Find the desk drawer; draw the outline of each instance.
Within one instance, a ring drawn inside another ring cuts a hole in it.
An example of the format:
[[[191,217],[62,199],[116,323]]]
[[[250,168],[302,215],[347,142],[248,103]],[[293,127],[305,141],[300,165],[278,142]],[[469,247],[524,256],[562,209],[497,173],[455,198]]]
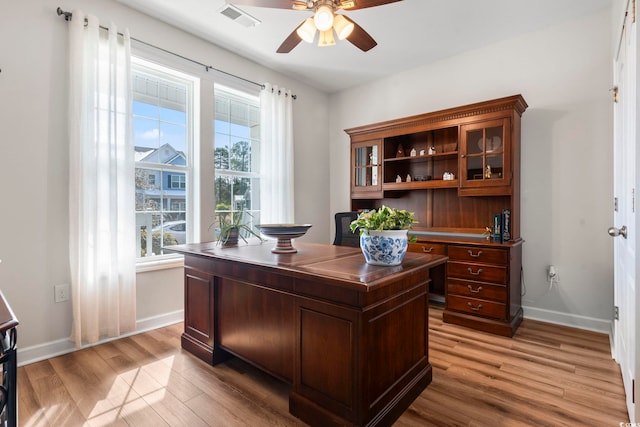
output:
[[[442,244],[423,242],[417,242],[415,243],[409,243],[408,251],[421,253],[442,255],[446,255],[446,245]]]
[[[448,255],[451,260],[456,260],[467,261],[475,263],[488,263],[502,265],[507,265],[508,261],[508,251],[504,249],[500,249],[480,247],[449,245]]]
[[[446,303],[448,309],[467,313],[475,315],[493,318],[502,320],[507,318],[506,313],[506,305],[501,303],[486,300],[470,298],[454,295],[448,295]]]
[[[454,278],[466,279],[476,281],[496,283],[503,284],[507,284],[507,267],[488,265],[449,261],[447,265],[448,272],[448,276]]]
[[[507,290],[506,286],[486,283],[481,283],[469,281],[450,278],[447,283],[447,294],[451,296],[451,294],[476,298],[494,300],[499,302],[503,302],[507,301]]]

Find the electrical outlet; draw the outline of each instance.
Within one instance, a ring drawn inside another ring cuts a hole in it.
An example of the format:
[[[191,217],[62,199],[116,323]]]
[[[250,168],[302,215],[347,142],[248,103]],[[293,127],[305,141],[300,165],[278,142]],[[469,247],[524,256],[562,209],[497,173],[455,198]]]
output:
[[[68,284],[62,284],[54,286],[54,299],[56,303],[61,302],[68,301],[70,298],[70,285]]]
[[[547,273],[547,281],[551,283],[555,281],[557,284],[558,280],[558,277],[556,268],[552,265],[551,264],[548,268]]]

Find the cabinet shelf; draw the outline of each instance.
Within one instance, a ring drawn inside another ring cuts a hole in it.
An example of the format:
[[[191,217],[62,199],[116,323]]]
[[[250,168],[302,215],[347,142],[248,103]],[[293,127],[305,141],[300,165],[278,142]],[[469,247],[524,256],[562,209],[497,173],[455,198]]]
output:
[[[422,181],[402,182],[398,183],[394,182],[384,183],[383,186],[383,190],[388,191],[411,190],[429,189],[442,188],[458,188],[459,183],[458,179],[448,180],[437,179],[435,180]]]
[[[421,162],[425,162],[431,160],[442,160],[446,159],[457,158],[458,154],[457,150],[452,152],[438,153],[430,155],[427,154],[423,155],[409,156],[390,158],[384,159],[384,163],[405,162],[416,163]]]

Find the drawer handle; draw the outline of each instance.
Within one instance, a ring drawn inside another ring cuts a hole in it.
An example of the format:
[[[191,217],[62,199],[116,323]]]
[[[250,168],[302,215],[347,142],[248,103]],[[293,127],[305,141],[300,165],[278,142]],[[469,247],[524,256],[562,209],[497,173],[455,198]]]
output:
[[[434,249],[434,247],[431,247],[428,249],[427,250],[425,246],[422,246],[422,249],[423,253],[431,253]]]
[[[478,306],[474,306],[472,303],[468,302],[467,304],[469,308],[470,308],[474,311],[478,311],[482,309],[483,308],[482,304],[478,304]]]
[[[473,289],[472,285],[468,285],[468,289],[473,293],[478,293],[482,291],[484,287],[480,286],[476,289]]]
[[[483,270],[481,268],[476,271],[478,272],[474,272],[469,266],[468,270],[469,274],[476,276],[480,275],[481,274]]]
[[[482,250],[479,250],[475,255],[472,250],[468,250],[469,257],[470,256],[475,258],[480,257],[481,253],[482,255]]]

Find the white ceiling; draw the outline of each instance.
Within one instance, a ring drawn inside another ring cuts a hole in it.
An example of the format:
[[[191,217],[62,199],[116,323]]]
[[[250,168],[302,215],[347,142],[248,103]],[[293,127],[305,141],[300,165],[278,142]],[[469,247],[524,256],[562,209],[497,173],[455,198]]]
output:
[[[238,7],[262,22],[258,26],[247,28],[219,13],[225,3],[233,4],[233,0],[118,0],[119,2],[177,27],[263,65],[327,92],[332,93],[368,81],[431,62],[523,33],[529,32],[610,7],[612,0],[405,0],[390,4],[344,13],[366,30],[379,44],[368,52],[362,52],[347,41],[336,41],[336,46],[322,47],[302,42],[288,54],[277,54],[276,50],[284,39],[305,19],[310,16],[311,12],[242,6]]]

